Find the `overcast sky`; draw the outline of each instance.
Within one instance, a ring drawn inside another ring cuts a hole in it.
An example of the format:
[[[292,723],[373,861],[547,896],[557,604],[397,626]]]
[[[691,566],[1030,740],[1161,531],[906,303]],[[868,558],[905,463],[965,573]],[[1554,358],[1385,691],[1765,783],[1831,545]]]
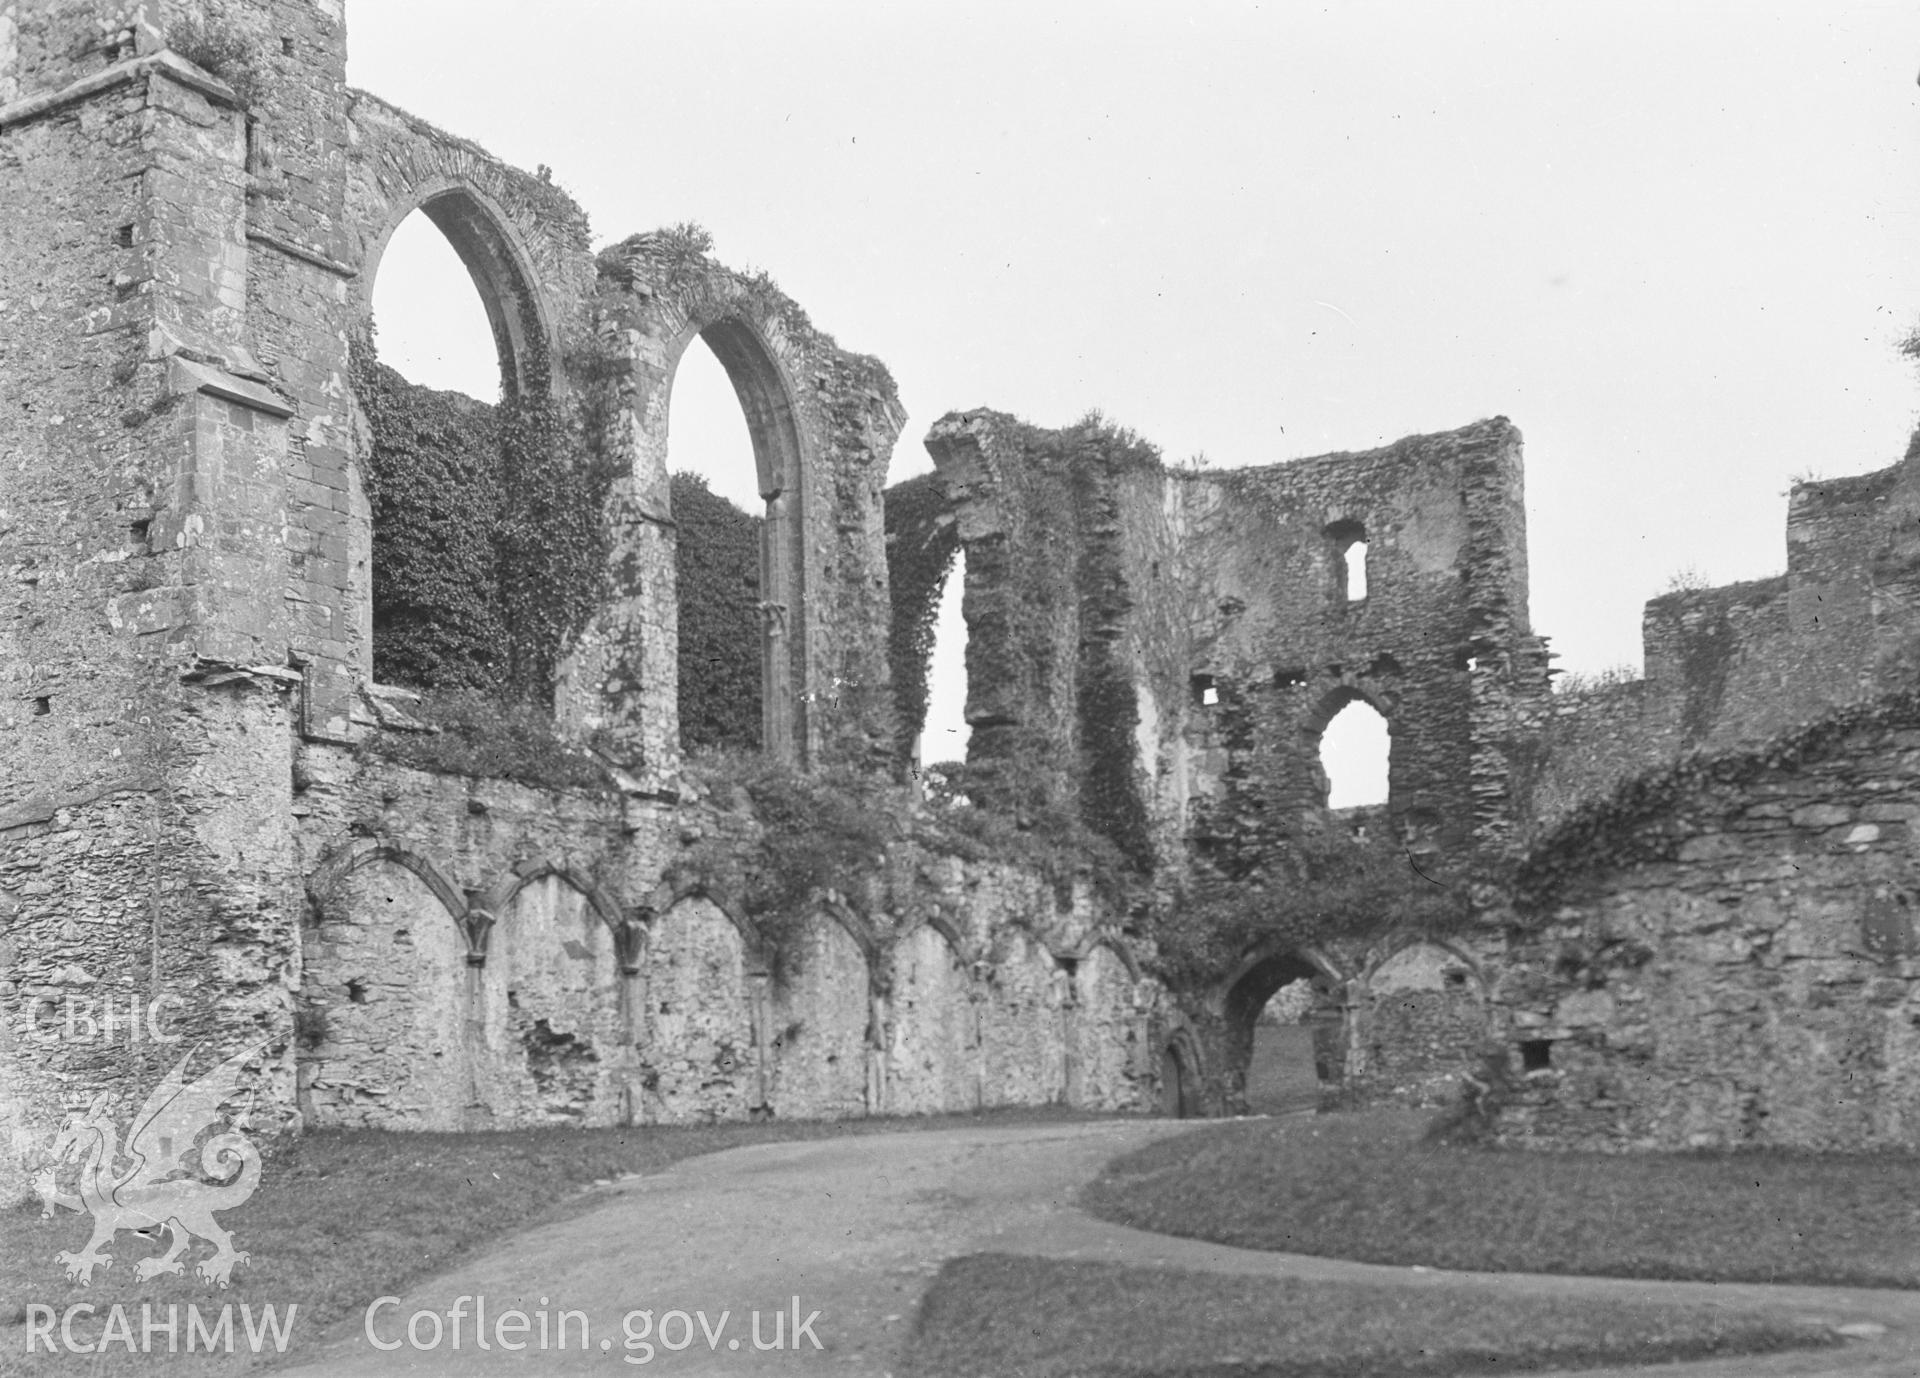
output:
[[[988,406],[1062,426],[1095,406],[1180,460],[1201,452],[1217,467],[1271,463],[1509,415],[1526,436],[1533,618],[1572,670],[1639,662],[1639,605],[1687,567],[1718,583],[1780,571],[1788,477],[1865,472],[1902,456],[1920,392],[1894,345],[1920,318],[1920,7],[1895,3],[1583,4],[888,4],[611,0],[350,0],[350,80],[525,167],[545,163],[591,215],[596,244],[687,219],[709,227],[722,262],[766,270],[844,345],[885,359],[911,415],[893,476],[929,468],[920,437],[945,411]],[[415,380],[494,396],[498,373],[471,285],[434,276],[432,227],[395,246],[375,291],[384,354]],[[744,426],[718,369],[688,366],[673,398],[674,465],[749,472]]]

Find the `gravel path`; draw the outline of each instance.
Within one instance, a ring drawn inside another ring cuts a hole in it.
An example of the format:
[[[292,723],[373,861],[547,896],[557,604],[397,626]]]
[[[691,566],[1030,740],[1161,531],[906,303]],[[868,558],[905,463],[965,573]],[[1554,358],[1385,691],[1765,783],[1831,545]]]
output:
[[[1673,1283],[1416,1270],[1244,1250],[1141,1232],[1095,1220],[1071,1205],[1076,1192],[1109,1159],[1155,1138],[1195,1127],[1192,1122],[1128,1120],[1010,1128],[961,1129],[770,1144],[685,1160],[666,1172],[599,1189],[599,1200],[581,1216],[503,1240],[499,1248],[371,1313],[372,1340],[363,1328],[329,1345],[302,1375],[490,1372],[503,1367],[545,1373],[593,1372],[890,1374],[925,1285],[946,1258],[986,1250],[1268,1276],[1351,1280],[1432,1289],[1492,1289],[1513,1295],[1616,1296],[1759,1307],[1858,1328],[1864,1337],[1842,1350],[1621,1371],[1689,1378],[1769,1378],[1826,1373],[1912,1378],[1920,1372],[1920,1292]],[[506,1312],[520,1311],[528,1323],[518,1352],[475,1347],[475,1298],[484,1303],[490,1340]],[[561,1311],[585,1313],[586,1341],[578,1318],[557,1325]],[[449,1311],[462,1311],[456,1350]]]

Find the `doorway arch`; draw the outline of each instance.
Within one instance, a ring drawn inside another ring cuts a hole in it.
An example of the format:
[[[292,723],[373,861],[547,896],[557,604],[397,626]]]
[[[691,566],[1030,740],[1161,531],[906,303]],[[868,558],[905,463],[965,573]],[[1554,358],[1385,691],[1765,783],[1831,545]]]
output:
[[[1317,1105],[1336,1094],[1346,1082],[1348,1026],[1344,979],[1324,956],[1312,948],[1284,946],[1250,952],[1224,986],[1223,1090],[1229,1113],[1250,1113],[1249,1090],[1257,1053],[1264,1058],[1255,1088],[1266,1111],[1303,1107],[1308,1092]],[[1300,1034],[1287,1036],[1285,1026],[1262,1028],[1260,1016],[1276,993],[1300,983],[1307,986]],[[1266,1065],[1266,1059],[1284,1059],[1290,1066],[1277,1069]]]
[[[1189,1100],[1193,1077],[1188,1060],[1182,1053],[1178,1043],[1170,1042],[1162,1047],[1160,1073],[1162,1114],[1170,1118],[1189,1118],[1194,1112]]]

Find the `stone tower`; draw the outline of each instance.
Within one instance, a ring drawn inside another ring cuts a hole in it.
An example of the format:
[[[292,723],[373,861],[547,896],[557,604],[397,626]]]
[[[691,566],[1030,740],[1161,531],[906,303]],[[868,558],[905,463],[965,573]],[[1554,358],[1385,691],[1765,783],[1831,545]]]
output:
[[[146,1082],[197,1039],[266,1044],[257,1087],[265,1120],[284,1118],[293,1106],[292,985],[298,962],[290,789],[294,714],[332,703],[356,653],[348,543],[350,427],[344,377],[350,270],[342,261],[345,30],[339,3],[281,0],[266,4],[11,0],[0,6],[0,267],[0,546],[12,592],[0,636],[7,746],[0,769],[0,903],[7,915],[1,958],[7,1164],[15,1164],[81,1088]],[[170,50],[199,36],[202,66]]]

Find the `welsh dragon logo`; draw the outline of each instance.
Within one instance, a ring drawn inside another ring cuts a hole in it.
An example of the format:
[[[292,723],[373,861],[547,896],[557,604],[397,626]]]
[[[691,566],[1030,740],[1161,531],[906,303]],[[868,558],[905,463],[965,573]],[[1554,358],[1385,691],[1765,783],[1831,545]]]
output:
[[[213,1213],[238,1207],[255,1192],[261,1172],[260,1154],[235,1124],[196,1146],[200,1134],[220,1123],[219,1107],[236,1092],[242,1067],[266,1046],[262,1043],[236,1054],[191,1083],[185,1073],[198,1048],[190,1050],[148,1097],[130,1125],[123,1148],[115,1124],[106,1116],[107,1092],[97,1097],[85,1113],[74,1115],[52,1145],[53,1164],[40,1171],[35,1184],[46,1217],[57,1207],[94,1216],[93,1235],[81,1252],[62,1251],[55,1256],[71,1281],[90,1286],[94,1268],[111,1268],[112,1258],[101,1251],[121,1229],[152,1235],[163,1225],[171,1236],[166,1254],[142,1259],[135,1267],[136,1280],[184,1272],[183,1254],[196,1236],[212,1244],[217,1252],[197,1265],[197,1276],[225,1288],[234,1264],[248,1261],[249,1254],[234,1250],[231,1233],[219,1225]],[[68,1194],[58,1187],[67,1166],[78,1162],[78,1193]],[[198,1180],[196,1166],[220,1181]]]

